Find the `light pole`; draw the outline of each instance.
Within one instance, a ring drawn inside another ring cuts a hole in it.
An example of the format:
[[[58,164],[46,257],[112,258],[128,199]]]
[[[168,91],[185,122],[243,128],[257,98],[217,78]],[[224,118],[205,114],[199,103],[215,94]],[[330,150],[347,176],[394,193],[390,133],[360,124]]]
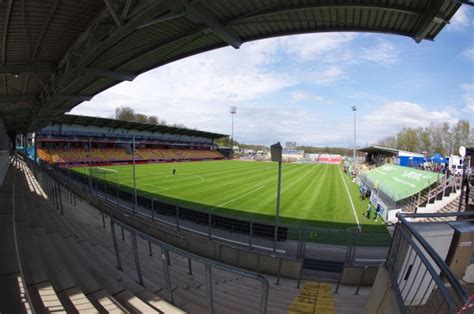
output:
[[[353,156],[353,170],[355,174],[356,155],[356,112],[357,108],[355,105],[351,107],[354,113],[354,139]]]
[[[466,168],[465,161],[466,152],[466,148],[463,146],[462,145],[459,149],[459,152],[461,157],[462,169],[461,184],[461,188],[460,199],[458,207],[458,212],[460,212],[462,208],[462,204],[464,195],[464,185]],[[467,208],[467,201],[465,205]],[[466,185],[470,184],[466,181],[467,184]],[[467,190],[467,185],[466,188]]]
[[[132,159],[133,167],[132,165],[133,184],[134,197],[133,208],[133,213],[136,213],[137,209],[137,200],[136,181],[135,162],[135,150],[136,146],[135,141],[135,137],[133,137],[132,140]]]
[[[234,123],[234,115],[236,114],[237,108],[236,106],[232,106],[230,107],[230,111],[232,118],[232,123],[231,140],[231,148],[233,151],[233,139]]]
[[[88,159],[89,169],[89,191],[92,195],[92,176],[91,161],[91,157],[92,151],[91,144],[92,142],[90,137],[89,139],[89,150],[87,155]]]
[[[278,239],[279,218],[280,212],[280,203],[281,181],[281,174],[282,152],[282,147],[280,143],[278,141],[278,143],[271,145],[271,161],[275,161],[278,162],[278,178],[276,206],[275,225],[274,233],[274,237],[273,252],[275,252]]]

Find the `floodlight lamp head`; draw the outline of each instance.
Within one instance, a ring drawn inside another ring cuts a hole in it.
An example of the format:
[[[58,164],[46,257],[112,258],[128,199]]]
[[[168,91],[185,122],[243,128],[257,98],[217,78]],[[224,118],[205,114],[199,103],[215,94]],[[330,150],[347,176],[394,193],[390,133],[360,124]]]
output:
[[[354,106],[352,106],[352,110],[355,111],[357,110],[357,108],[354,104]]]

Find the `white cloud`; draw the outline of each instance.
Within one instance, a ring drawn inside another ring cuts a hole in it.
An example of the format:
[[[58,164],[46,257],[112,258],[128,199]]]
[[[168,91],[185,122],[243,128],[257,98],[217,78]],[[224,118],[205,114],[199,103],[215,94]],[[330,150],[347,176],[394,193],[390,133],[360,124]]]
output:
[[[298,102],[303,101],[301,102],[310,101],[316,101],[320,103],[326,104],[330,103],[329,101],[322,97],[314,94],[310,92],[302,90],[297,90],[299,91],[294,91],[291,95],[292,100]]]
[[[281,38],[282,48],[286,50],[291,55],[303,60],[311,60],[316,58],[322,54],[331,52],[332,54],[341,47],[355,39],[357,35],[354,33],[321,33],[317,34],[308,34]]]
[[[388,65],[396,63],[399,59],[399,52],[397,48],[391,43],[387,41],[379,41],[375,46],[368,48],[363,48],[359,54],[360,61],[371,62],[376,63],[382,65]]]
[[[473,61],[474,63],[474,46],[471,46],[467,48],[461,53],[461,56],[465,59],[469,61]]]
[[[466,5],[462,5],[453,17],[450,22],[448,29],[457,30],[459,30],[467,28],[471,26],[472,25],[470,9],[471,8]]]
[[[322,85],[332,84],[338,82],[347,78],[347,76],[344,69],[338,66],[330,66],[326,68],[319,70],[315,70],[308,74],[308,79],[312,82],[316,84],[324,84]]]
[[[464,98],[465,106],[463,109],[463,111],[470,114],[474,114],[474,84],[463,84],[461,87],[464,93],[463,98]]]
[[[362,137],[366,139],[370,142],[383,137],[396,134],[400,130],[405,127],[415,128],[428,126],[431,122],[438,123],[446,122],[454,124],[458,120],[454,113],[448,110],[438,111],[431,111],[418,104],[404,101],[397,101],[381,106],[361,118],[360,123],[363,127],[360,132]]]

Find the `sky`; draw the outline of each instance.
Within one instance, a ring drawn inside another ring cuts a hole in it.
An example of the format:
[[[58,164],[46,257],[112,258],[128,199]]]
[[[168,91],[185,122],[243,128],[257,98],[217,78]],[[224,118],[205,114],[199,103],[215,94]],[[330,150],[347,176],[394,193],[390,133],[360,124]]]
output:
[[[140,75],[132,82],[121,83],[95,96],[91,101],[82,103],[72,110],[73,114],[110,117],[118,106],[131,106],[136,112],[156,116],[170,124],[183,124],[190,128],[231,135],[231,121],[230,106],[237,106],[237,113],[234,117],[234,138],[242,143],[267,145],[277,142],[295,141],[298,145],[351,147],[353,143],[354,116],[351,107],[356,105],[357,147],[369,145],[386,136],[394,135],[404,127],[425,127],[431,123],[454,122],[465,118],[474,126],[474,9],[463,5],[450,22],[433,41],[424,41],[418,44],[411,38],[393,35],[366,33],[322,33],[280,37],[246,43],[238,49],[228,47],[200,54],[168,64]]]

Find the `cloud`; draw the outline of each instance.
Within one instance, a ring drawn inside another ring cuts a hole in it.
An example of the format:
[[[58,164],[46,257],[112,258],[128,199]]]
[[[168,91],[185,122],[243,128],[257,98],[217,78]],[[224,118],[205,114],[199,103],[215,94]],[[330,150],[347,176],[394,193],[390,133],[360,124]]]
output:
[[[472,23],[471,19],[471,15],[469,11],[470,8],[466,5],[462,5],[453,17],[450,22],[448,29],[455,30],[459,30],[464,29],[470,27]]]
[[[315,70],[309,73],[308,74],[307,79],[312,82],[316,84],[327,85],[336,83],[346,79],[347,77],[344,69],[338,66],[330,66],[320,70]]]
[[[362,125],[361,136],[369,141],[372,141],[390,135],[394,135],[400,130],[405,127],[415,128],[428,126],[431,122],[438,123],[446,122],[455,124],[458,120],[454,113],[448,110],[438,111],[437,110],[431,111],[418,104],[404,101],[396,101],[381,106],[364,116],[360,121],[360,125]]]
[[[463,111],[467,113],[474,114],[474,84],[464,84],[460,86],[464,93],[463,97],[465,104],[465,108],[464,106]]]
[[[470,61],[474,62],[474,46],[469,46],[471,47],[466,48],[461,54],[462,57],[467,60]]]
[[[320,33],[318,34],[308,34],[281,38],[281,46],[287,53],[294,57],[304,60],[312,60],[326,53],[332,53],[349,43],[358,36],[354,33]]]
[[[376,63],[382,65],[388,65],[393,64],[399,61],[399,52],[397,48],[391,43],[387,41],[379,41],[375,46],[368,48],[363,48],[359,54],[359,58],[360,62],[369,62]]]
[[[297,90],[299,91],[294,91],[291,95],[292,100],[297,102],[316,101],[320,103],[326,104],[330,103],[329,101],[322,97],[314,94],[310,92],[302,90]]]

